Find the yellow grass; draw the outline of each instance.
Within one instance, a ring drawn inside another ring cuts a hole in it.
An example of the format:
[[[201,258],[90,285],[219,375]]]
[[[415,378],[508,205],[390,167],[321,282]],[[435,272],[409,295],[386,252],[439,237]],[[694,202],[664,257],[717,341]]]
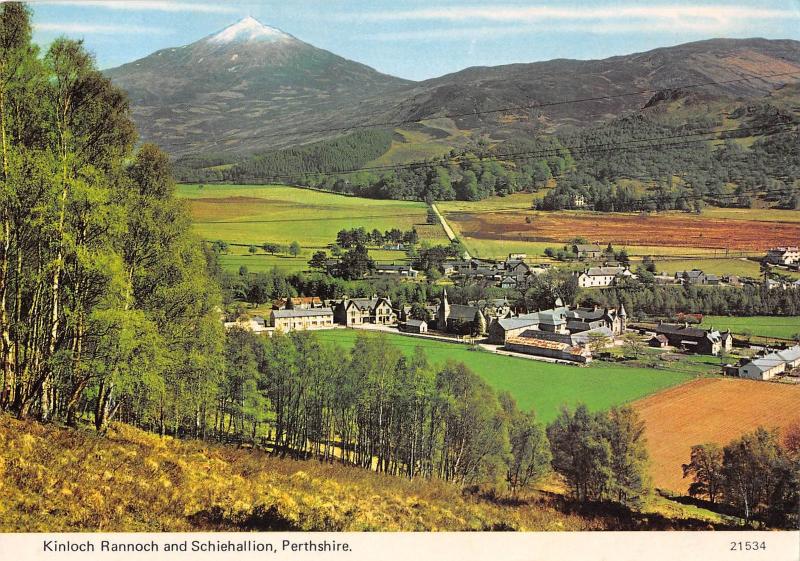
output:
[[[0,532],[72,532],[76,531],[141,532],[283,530],[324,531],[459,531],[474,530],[573,531],[648,528],[666,529],[684,527],[703,528],[706,523],[719,521],[711,512],[691,512],[673,505],[677,511],[665,514],[666,505],[662,499],[649,500],[642,512],[623,522],[613,516],[568,514],[559,510],[561,487],[554,477],[544,482],[543,490],[523,492],[512,501],[501,502],[489,495],[462,492],[461,488],[436,480],[412,480],[339,465],[274,458],[263,451],[161,437],[123,425],[113,425],[106,439],[88,431],[20,421],[0,413]]]

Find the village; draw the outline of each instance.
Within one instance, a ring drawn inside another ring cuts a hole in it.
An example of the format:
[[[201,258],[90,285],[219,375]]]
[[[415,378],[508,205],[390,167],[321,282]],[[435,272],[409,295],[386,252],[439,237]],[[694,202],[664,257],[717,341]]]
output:
[[[778,380],[788,383],[800,383],[800,345],[757,346],[736,338],[730,331],[700,326],[686,321],[679,323],[659,321],[655,324],[632,324],[624,305],[617,308],[569,306],[557,297],[550,308],[533,311],[516,309],[508,298],[491,298],[462,304],[450,302],[446,287],[439,299],[424,306],[396,305],[388,297],[348,298],[325,300],[315,296],[284,298],[274,301],[268,313],[240,316],[224,323],[227,330],[236,327],[271,336],[274,332],[352,328],[386,332],[476,346],[485,351],[584,367],[594,360],[617,360],[631,349],[635,356],[646,351],[674,356],[705,355],[733,361],[721,363],[719,374],[761,381]],[[501,279],[501,284],[527,285],[532,277],[547,271],[547,267],[527,265],[524,254],[512,254],[500,263],[471,259],[445,262],[445,271],[452,278],[481,276],[486,279]],[[636,277],[627,267],[619,266],[590,267],[575,275],[579,288],[586,289],[609,287],[623,279]],[[673,284],[717,284],[723,282],[737,286],[729,276],[723,279],[694,270],[677,273],[670,278]],[[409,266],[385,267],[376,269],[379,273],[417,278],[417,272]],[[781,266],[793,266],[797,259],[781,261]]]

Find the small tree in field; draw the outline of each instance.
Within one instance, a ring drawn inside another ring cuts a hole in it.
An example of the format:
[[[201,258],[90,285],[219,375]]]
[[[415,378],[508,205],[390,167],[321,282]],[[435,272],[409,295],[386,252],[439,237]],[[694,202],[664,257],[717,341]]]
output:
[[[611,338],[604,334],[599,332],[588,333],[589,342],[588,345],[592,353],[595,354],[601,351],[607,347],[611,342]]]
[[[696,445],[691,448],[690,463],[682,465],[684,479],[692,475],[693,481],[689,487],[689,496],[706,496],[711,503],[716,502],[721,492],[723,477],[723,451],[717,444],[710,444]]]
[[[296,257],[300,254],[301,250],[301,246],[300,245],[297,241],[293,241],[289,246],[289,252],[292,257]]]
[[[632,333],[626,333],[623,337],[623,344],[626,356],[630,356],[637,360],[641,356],[644,351],[644,345],[636,334]]]
[[[256,253],[257,253],[258,249],[255,245],[250,245],[248,249],[248,252],[252,255]]]

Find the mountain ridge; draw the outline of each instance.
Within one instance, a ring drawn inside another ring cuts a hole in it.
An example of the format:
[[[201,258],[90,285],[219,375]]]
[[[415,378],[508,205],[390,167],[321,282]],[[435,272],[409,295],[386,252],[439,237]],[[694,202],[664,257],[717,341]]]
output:
[[[115,83],[129,92],[135,119],[145,141],[157,142],[175,156],[206,153],[241,155],[328,139],[345,133],[348,128],[431,119],[454,114],[457,129],[478,132],[500,140],[524,134],[550,133],[565,127],[583,127],[655,106],[671,96],[683,97],[689,102],[719,98],[747,100],[763,99],[782,86],[800,79],[800,42],[788,39],[710,39],[601,59],[584,60],[564,59],[493,66],[476,66],[420,82],[394,77],[319,48],[249,17],[186,46],[166,49],[105,72]],[[667,95],[659,97],[660,90],[678,90]],[[695,83],[707,86],[687,88]],[[771,78],[751,78],[776,74]]]

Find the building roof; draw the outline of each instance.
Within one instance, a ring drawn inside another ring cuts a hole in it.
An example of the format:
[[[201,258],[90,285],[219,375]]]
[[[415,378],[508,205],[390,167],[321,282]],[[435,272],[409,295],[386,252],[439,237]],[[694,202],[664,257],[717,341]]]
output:
[[[306,317],[329,316],[333,316],[333,310],[330,308],[313,308],[309,309],[290,309],[274,310],[272,311],[273,317],[282,319],[289,318]]]
[[[703,270],[694,269],[689,271],[684,271],[676,274],[688,279],[696,279],[704,276]]]
[[[346,306],[351,302],[359,308],[363,310],[366,309],[373,310],[381,301],[385,301],[390,304],[388,300],[384,298],[379,297],[377,298],[355,298],[343,301]]]
[[[591,267],[586,270],[584,274],[588,276],[616,276],[624,273],[626,269],[623,267]]]
[[[574,244],[574,247],[580,252],[594,252],[601,251],[600,245],[588,244]]]
[[[743,365],[743,367],[752,367],[761,372],[767,372],[786,363],[774,353],[762,357],[755,359],[747,364]]]
[[[575,345],[571,335],[564,333],[556,333],[543,331],[536,329],[527,329],[515,338],[524,340],[533,339],[554,342],[563,343],[569,345]]]
[[[376,265],[376,270],[381,271],[379,270],[396,271],[401,271],[405,270],[410,272],[414,270],[411,265],[396,265],[393,264],[389,265]]]
[[[800,345],[796,345],[790,348],[774,353],[779,357],[786,362],[792,362],[800,360]]]
[[[586,356],[587,351],[580,347],[572,346],[567,343],[546,340],[542,339],[515,337],[511,337],[507,339],[506,343],[514,344],[527,347],[533,350],[539,349],[546,350],[554,350],[575,356]]]
[[[604,336],[609,338],[613,338],[614,334],[608,327],[600,327],[590,330],[570,335],[571,337],[573,345],[586,345],[592,341],[591,335],[594,334],[600,336]]]
[[[704,329],[689,327],[683,325],[662,323],[657,326],[656,330],[657,334],[675,335],[683,337],[696,338],[696,339],[705,338],[710,332]]]
[[[457,304],[450,304],[450,312],[447,319],[463,320],[468,321],[474,320],[476,312],[479,312],[479,308],[473,306]]]
[[[606,314],[606,310],[598,307],[596,308],[576,308],[576,309],[567,311],[566,317],[572,319],[578,319],[586,321],[592,321],[602,319]]]
[[[427,322],[423,320],[410,319],[405,322],[406,326],[420,327],[424,325],[427,326]]]
[[[652,340],[654,339],[658,341],[663,344],[668,344],[669,342],[668,338],[663,334],[656,334],[650,339]]]
[[[524,328],[538,325],[539,322],[538,317],[534,318],[525,317],[519,316],[521,317],[504,318],[497,321],[496,323],[505,330],[510,330]]]

